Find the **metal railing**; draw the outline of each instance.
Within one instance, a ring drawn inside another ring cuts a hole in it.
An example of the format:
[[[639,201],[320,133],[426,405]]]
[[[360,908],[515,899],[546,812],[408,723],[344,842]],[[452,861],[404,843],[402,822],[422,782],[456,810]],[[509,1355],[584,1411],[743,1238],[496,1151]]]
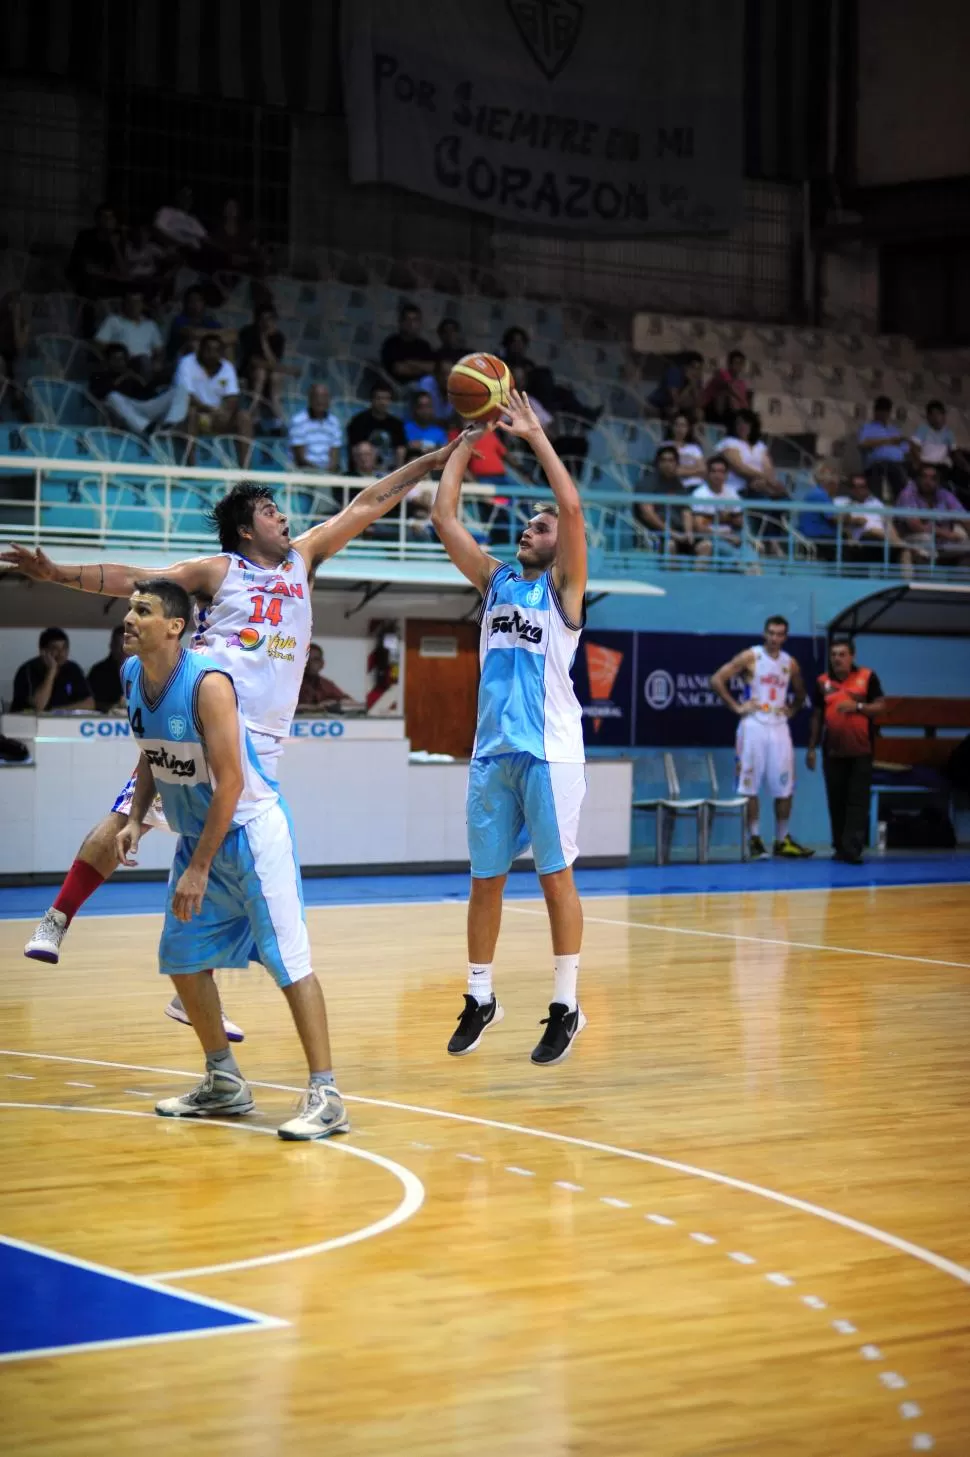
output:
[[[862,514],[862,507],[789,500],[725,500],[720,532],[704,532],[701,511],[692,511],[690,496],[638,495],[615,490],[588,492],[584,498],[592,565],[598,576],[643,576],[662,570],[701,570],[965,580],[970,578],[970,517],[922,509],[865,506],[864,514],[883,522],[883,538],[853,539],[849,518]],[[247,472],[151,464],[60,459],[19,454],[0,456],[0,538],[43,547],[148,550],[176,555],[214,549],[214,537],[204,512]],[[421,562],[444,557],[429,520],[434,483],[426,480],[400,505],[346,548],[361,559],[361,575],[367,577],[366,559]],[[507,485],[465,485],[462,494],[463,519],[470,531],[497,557],[511,557],[535,501],[549,495],[546,485],[520,482]],[[369,479],[320,473],[260,471],[253,478],[272,489],[295,535],[342,508]],[[833,532],[827,539],[806,535],[799,525],[806,516],[832,520]],[[662,531],[643,525],[635,509],[638,503],[651,504],[663,521]],[[906,524],[917,516],[928,529],[914,542]],[[943,530],[961,522],[967,531],[962,542],[950,540]],[[693,514],[693,538],[684,528],[684,511]],[[697,542],[710,540],[709,552],[697,552]]]

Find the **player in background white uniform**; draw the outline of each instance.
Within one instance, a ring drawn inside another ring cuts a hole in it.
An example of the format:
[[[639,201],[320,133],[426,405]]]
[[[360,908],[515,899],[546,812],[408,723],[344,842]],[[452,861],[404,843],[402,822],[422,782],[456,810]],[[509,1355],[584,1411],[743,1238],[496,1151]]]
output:
[[[432,470],[441,469],[458,444],[454,441],[405,465],[363,489],[345,509],[291,541],[287,519],[277,507],[272,490],[256,481],[239,482],[210,513],[222,547],[222,553],[151,570],[116,564],[57,565],[42,552],[15,545],[0,554],[0,560],[28,578],[114,598],[129,598],[135,581],[158,576],[175,581],[196,600],[196,629],[190,645],[229,671],[236,686],[245,722],[264,769],[273,778],[296,705],[312,628],[310,589],[315,569],[401,501],[414,484]],[[26,957],[57,963],[61,944],[75,913],[117,867],[115,840],[130,807],[133,778],[117,798],[111,811],[86,837],[59,893],[25,947]],[[168,1015],[188,1026],[188,1018],[177,997],[165,1009]],[[242,1041],[241,1030],[226,1019],[226,1030],[232,1041]],[[164,816],[156,808],[148,822],[164,826]]]
[[[798,661],[782,649],[790,626],[785,618],[774,614],[765,621],[763,644],[746,649],[716,671],[711,678],[711,685],[720,698],[741,719],[737,732],[737,793],[748,797],[747,814],[750,856],[758,860],[769,856],[761,835],[759,793],[763,779],[774,799],[775,821],[774,855],[786,858],[808,858],[814,853],[794,841],[789,830],[794,788],[794,757],[789,721],[804,705],[806,693]],[[730,691],[730,680],[738,674],[747,680],[745,697],[739,702]]]
[[[576,997],[584,916],[573,876],[580,810],[586,786],[581,711],[569,674],[585,618],[587,555],[584,515],[578,490],[542,428],[526,397],[513,390],[504,428],[528,441],[550,485],[556,503],[537,506],[521,537],[515,567],[487,555],[457,518],[460,485],[474,445],[463,443],[443,472],[431,518],[451,560],[482,595],[478,725],[468,783],[467,818],[472,880],[468,912],[468,975],[465,1005],[446,1050],[455,1057],[475,1050],[486,1028],[504,1016],[492,987],[493,962],[501,923],[503,891],[512,860],[531,843],[549,917],[554,961],[554,989],[544,1033],[530,1056],[537,1065],[552,1065],[565,1058],[586,1020]]]

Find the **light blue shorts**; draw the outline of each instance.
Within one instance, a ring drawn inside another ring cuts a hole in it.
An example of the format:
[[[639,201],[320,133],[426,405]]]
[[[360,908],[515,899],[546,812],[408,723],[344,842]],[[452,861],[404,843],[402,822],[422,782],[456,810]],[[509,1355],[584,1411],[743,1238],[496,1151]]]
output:
[[[191,974],[214,968],[246,968],[252,960],[262,964],[282,988],[311,974],[310,951],[303,904],[301,877],[287,812],[281,801],[243,826],[231,827],[212,863],[201,914],[184,923],[172,915],[171,898],[180,877],[190,861],[196,842],[180,836],[169,880],[169,898],[159,949],[159,971],[166,975]]]
[[[586,788],[584,763],[551,763],[526,753],[513,753],[471,760],[467,794],[467,828],[472,877],[490,878],[506,874],[515,858],[523,854],[531,842],[537,873],[546,876],[571,866],[578,855],[577,839],[580,811]]]

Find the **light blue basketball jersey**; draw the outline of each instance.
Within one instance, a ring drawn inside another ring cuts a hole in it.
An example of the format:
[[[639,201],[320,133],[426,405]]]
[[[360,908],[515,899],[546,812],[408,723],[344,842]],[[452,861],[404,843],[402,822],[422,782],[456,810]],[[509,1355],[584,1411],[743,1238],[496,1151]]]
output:
[[[519,576],[511,565],[502,565],[495,570],[486,588],[481,609],[480,663],[481,667],[475,758],[523,752],[549,762],[584,762],[581,709],[570,676],[583,624],[576,625],[567,620],[549,572],[532,581]]]
[[[212,797],[214,784],[197,713],[198,688],[208,673],[229,674],[199,653],[182,650],[166,685],[155,700],[150,697],[139,658],[132,656],[123,663],[121,673],[132,731],[151,768],[168,823],[178,834],[194,839],[201,834]],[[276,785],[262,771],[237,705],[244,787],[233,816],[233,825],[243,826],[279,800]]]

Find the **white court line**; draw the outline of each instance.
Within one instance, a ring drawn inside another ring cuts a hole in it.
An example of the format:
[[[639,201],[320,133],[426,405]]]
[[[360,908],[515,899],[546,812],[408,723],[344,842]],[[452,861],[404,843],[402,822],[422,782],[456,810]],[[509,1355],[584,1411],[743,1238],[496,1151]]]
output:
[[[875,1241],[932,1267],[970,1287],[970,1269],[921,1246],[865,1222],[791,1195],[731,1176],[674,1160],[579,1137],[435,1108],[355,1095],[343,1095],[347,1101],[483,1127],[564,1144],[648,1164],[760,1197],[823,1220]],[[0,1048],[0,1054],[39,1060],[144,1072],[197,1080],[198,1070],[192,1071]],[[251,1081],[250,1086],[295,1093],[304,1091],[302,1086]],[[662,1216],[653,1216],[655,1222],[669,1222]]]
[[[653,891],[614,889],[582,891],[583,900],[638,899],[689,899],[693,896],[718,896],[729,897],[801,894],[833,894],[888,891],[921,890],[937,888],[967,888],[967,880],[930,880],[880,883],[864,882],[852,885],[776,886],[763,888],[755,884],[745,887],[725,888],[714,891],[703,889],[684,891]],[[448,896],[380,902],[363,901],[327,902],[306,905],[308,911],[404,909],[452,905],[461,910],[467,906],[467,899]],[[83,921],[150,918],[161,920],[164,914],[164,906],[154,911],[85,912]],[[517,908],[521,904],[544,904],[541,892],[529,897],[508,898],[504,903],[506,908]],[[39,917],[38,913],[24,916],[0,916],[0,924],[37,924]],[[155,883],[163,885],[162,879]]]
[[[126,1277],[133,1283],[193,1278],[213,1274],[261,1267],[312,1256],[338,1249],[384,1233],[409,1219],[422,1205],[425,1193],[423,1184],[412,1171],[383,1156],[343,1143],[331,1143],[328,1148],[363,1159],[393,1174],[405,1188],[404,1198],[390,1214],[362,1228],[315,1244],[273,1254],[201,1267],[159,1272],[147,1277]],[[155,1119],[154,1113],[117,1109],[68,1105],[0,1102],[0,1107],[25,1109],[36,1108],[45,1110]],[[276,1137],[276,1130],[238,1121],[209,1119],[195,1121],[195,1126],[213,1126]],[[202,1297],[191,1297],[205,1303]]]
[[[732,942],[810,950],[943,967],[970,970],[970,963],[966,963],[818,943],[811,943],[682,927],[657,923],[644,923],[627,920],[593,916],[587,914],[584,918],[586,924],[597,924],[684,936],[732,941]],[[546,910],[529,908],[513,903],[507,903],[504,909],[526,915],[546,917]]]
[[[217,1299],[166,1287],[155,1276],[134,1276],[114,1268],[69,1255],[58,1250],[0,1234],[0,1244],[58,1261],[64,1264],[110,1277],[120,1282],[167,1295],[203,1307],[239,1316],[248,1323],[235,1326],[217,1326],[183,1332],[170,1332],[159,1335],[71,1343],[65,1345],[0,1354],[0,1363],[79,1352],[151,1344],[212,1335],[238,1333],[260,1329],[286,1328],[290,1322]],[[4,1107],[27,1108],[50,1105],[3,1103]],[[117,1112],[122,1116],[151,1116],[146,1114],[126,1113],[122,1110],[83,1110]],[[82,1111],[62,1107],[61,1111]]]

